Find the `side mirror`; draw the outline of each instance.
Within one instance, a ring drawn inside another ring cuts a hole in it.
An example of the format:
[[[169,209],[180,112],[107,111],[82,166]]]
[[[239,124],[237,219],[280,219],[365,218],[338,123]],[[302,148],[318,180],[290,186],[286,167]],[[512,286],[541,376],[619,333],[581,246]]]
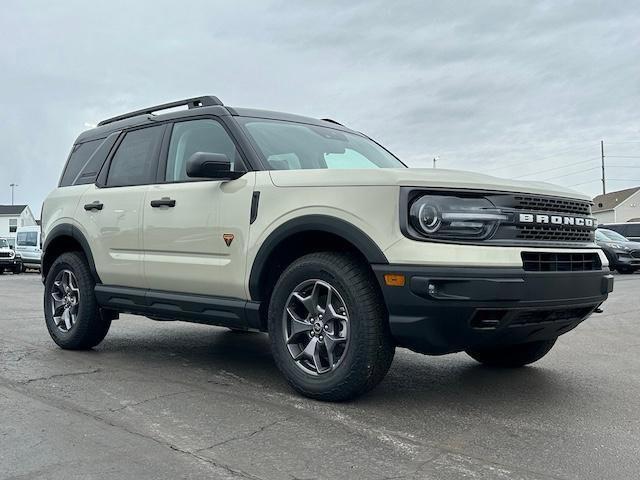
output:
[[[194,178],[205,178],[229,180],[236,179],[242,176],[246,172],[236,172],[231,170],[231,163],[225,154],[202,152],[196,152],[187,160],[186,169],[187,176]]]

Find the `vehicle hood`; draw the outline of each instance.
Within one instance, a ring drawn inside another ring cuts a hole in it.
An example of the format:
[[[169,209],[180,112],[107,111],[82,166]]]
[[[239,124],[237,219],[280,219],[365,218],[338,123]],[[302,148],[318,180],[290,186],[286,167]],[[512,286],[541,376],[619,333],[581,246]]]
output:
[[[484,190],[533,194],[565,197],[590,201],[591,198],[581,193],[549,183],[511,180],[473,172],[455,170],[424,168],[402,168],[398,169],[367,169],[357,170],[335,169],[281,170],[268,171],[275,186],[283,187],[351,186],[400,186]]]

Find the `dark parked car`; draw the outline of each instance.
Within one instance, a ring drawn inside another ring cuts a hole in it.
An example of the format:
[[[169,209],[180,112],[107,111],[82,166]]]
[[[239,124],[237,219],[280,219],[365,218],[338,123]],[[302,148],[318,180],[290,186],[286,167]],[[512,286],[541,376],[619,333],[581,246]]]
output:
[[[640,268],[640,243],[630,240],[618,233],[612,230],[601,228],[596,229],[596,242],[603,250],[608,259],[611,270],[616,270],[621,273],[631,273]]]
[[[603,224],[599,225],[601,228],[614,231],[625,237],[628,240],[637,242],[640,241],[640,222],[627,222],[625,223],[619,223]]]

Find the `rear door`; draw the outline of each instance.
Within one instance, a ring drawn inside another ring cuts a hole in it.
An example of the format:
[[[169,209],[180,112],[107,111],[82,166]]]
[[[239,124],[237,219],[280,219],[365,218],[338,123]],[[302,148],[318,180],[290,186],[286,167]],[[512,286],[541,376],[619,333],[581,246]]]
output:
[[[155,181],[158,155],[165,126],[157,125],[128,131],[124,133],[103,168],[105,172],[101,172],[100,177],[104,177],[104,183],[100,180],[83,194],[78,206],[76,216],[89,242],[98,274],[104,284],[144,288],[142,240],[143,203],[150,183]]]
[[[248,229],[255,174],[249,173],[236,180],[228,181],[189,178],[186,174],[186,162],[191,155],[197,152],[221,153],[231,160],[235,171],[246,170],[246,166],[231,134],[222,123],[213,118],[201,118],[175,122],[167,132],[161,156],[158,182],[147,189],[144,204],[144,230],[143,239],[145,254],[144,270],[148,288],[154,290],[237,298],[244,298],[244,278]]]

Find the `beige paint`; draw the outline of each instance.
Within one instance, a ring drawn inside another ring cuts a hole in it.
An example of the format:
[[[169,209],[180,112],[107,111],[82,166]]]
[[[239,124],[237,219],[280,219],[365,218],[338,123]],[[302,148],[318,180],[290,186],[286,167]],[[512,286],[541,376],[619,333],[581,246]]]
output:
[[[521,251],[576,251],[565,249],[502,247],[421,242],[406,238],[399,229],[399,199],[401,186],[498,190],[586,199],[581,195],[547,184],[509,181],[474,173],[427,169],[394,169],[390,170],[315,170],[252,172],[234,181],[207,181],[99,189],[92,185],[56,189],[47,199],[43,217],[45,232],[60,222],[69,222],[79,227],[90,243],[99,275],[106,284],[249,299],[248,282],[251,268],[260,247],[273,231],[287,221],[305,215],[320,214],[342,219],[354,225],[374,240],[392,264],[517,267],[522,265]],[[258,218],[253,225],[249,225],[251,198],[255,189],[261,192]],[[151,208],[150,200],[169,197],[177,201],[175,207]],[[101,212],[85,212],[83,205],[99,199],[105,206]],[[226,233],[234,236],[228,247],[223,237]],[[600,250],[587,250],[598,252],[605,266],[606,259]]]

